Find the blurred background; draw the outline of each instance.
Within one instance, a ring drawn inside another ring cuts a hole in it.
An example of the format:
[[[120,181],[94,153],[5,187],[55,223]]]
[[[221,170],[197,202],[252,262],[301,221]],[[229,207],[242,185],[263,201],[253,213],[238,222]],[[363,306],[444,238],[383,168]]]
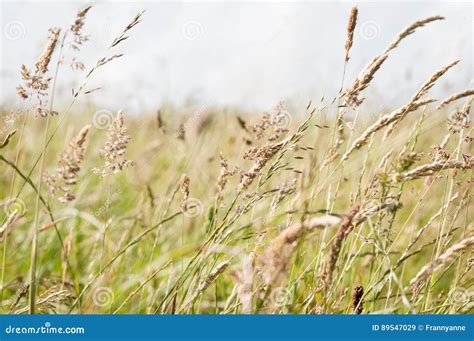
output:
[[[4,108],[22,104],[14,91],[20,80],[20,64],[32,67],[43,50],[50,26],[69,27],[77,11],[89,4],[94,6],[87,16],[84,32],[90,35],[90,41],[83,46],[79,55],[87,70],[106,52],[107,46],[138,11],[146,10],[141,24],[133,29],[128,40],[118,47],[125,57],[107,65],[95,75],[89,87],[102,87],[101,91],[88,95],[88,102],[111,110],[122,109],[135,113],[153,110],[165,104],[181,106],[191,103],[237,107],[246,110],[267,110],[281,100],[293,103],[334,97],[341,85],[346,28],[351,6],[358,4],[359,18],[346,77],[346,86],[376,54],[381,53],[397,33],[416,20],[435,15],[445,16],[446,20],[429,24],[401,43],[377,74],[368,91],[365,107],[376,108],[403,104],[432,73],[456,59],[463,62],[446,75],[432,92],[444,99],[446,94],[474,86],[473,55],[474,7],[472,1],[446,2],[425,1],[305,2],[262,2],[258,1],[224,2],[97,1],[1,1],[1,55],[0,66],[1,84],[0,103]],[[84,73],[61,70],[58,103],[64,105],[70,101],[72,88],[77,88]]]

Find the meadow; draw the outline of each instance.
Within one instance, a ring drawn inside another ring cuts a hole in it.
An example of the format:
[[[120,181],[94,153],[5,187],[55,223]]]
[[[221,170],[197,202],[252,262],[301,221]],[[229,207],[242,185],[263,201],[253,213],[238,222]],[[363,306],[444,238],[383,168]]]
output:
[[[18,72],[23,76],[17,90],[25,105],[21,108],[1,107],[0,160],[1,248],[0,299],[2,313],[204,314],[434,314],[473,313],[474,290],[473,251],[474,241],[472,127],[469,121],[474,88],[432,99],[430,92],[441,78],[448,78],[459,61],[440,66],[401,107],[372,112],[359,110],[372,81],[394,49],[403,49],[404,39],[417,39],[415,32],[444,18],[437,16],[401,24],[401,33],[352,80],[339,73],[342,89],[331,98],[308,99],[308,103],[270,103],[268,113],[244,112],[238,109],[196,105],[191,109],[164,105],[155,112],[134,116],[92,106],[78,113],[76,106],[94,91],[87,83],[111,63],[121,63],[128,39],[133,39],[133,28],[146,20],[146,13],[140,13],[124,26],[116,25],[118,34],[105,55],[99,55],[95,65],[80,63],[80,53],[95,36],[84,34],[89,6],[72,18],[71,27],[52,28],[37,61],[19,61]],[[63,69],[73,67],[80,80],[69,96],[69,106],[55,105],[56,80]],[[341,49],[341,64],[345,70],[358,47],[354,40],[358,11],[354,6],[346,28],[333,28],[347,31],[347,42]]]

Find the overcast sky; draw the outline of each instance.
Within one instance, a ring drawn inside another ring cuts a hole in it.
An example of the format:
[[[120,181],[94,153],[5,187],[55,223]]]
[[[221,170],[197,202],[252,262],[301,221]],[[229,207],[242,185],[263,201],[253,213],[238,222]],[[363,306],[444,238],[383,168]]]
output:
[[[57,1],[1,1],[1,56],[0,65],[1,85],[0,104],[6,105],[16,100],[15,87],[20,81],[19,68],[22,63],[32,67],[42,51],[48,36],[48,28],[53,26],[68,27],[78,10],[88,3],[92,4],[84,29],[91,39],[81,50],[79,57],[86,65],[93,65],[113,39],[137,12],[146,10],[141,24],[134,28],[129,39],[120,45],[117,52],[124,52],[124,57],[106,66],[95,75],[90,87],[101,86],[103,90],[89,96],[89,100],[106,109],[122,108],[134,112],[153,110],[167,101],[178,105],[191,101],[205,104],[238,106],[248,109],[269,109],[280,100],[307,102],[308,98],[317,99],[324,95],[328,98],[336,94],[341,81],[347,20],[353,2],[259,2],[255,1],[233,2],[98,1],[94,2]],[[463,62],[447,74],[433,91],[434,96],[443,97],[452,92],[473,86],[473,39],[474,21],[472,1],[456,2],[371,1],[359,3],[359,20],[346,78],[347,82],[353,79],[371,58],[382,51],[398,32],[416,20],[435,15],[445,16],[446,20],[430,24],[406,39],[392,53],[376,77],[367,95],[367,105],[380,106],[394,106],[403,103],[433,72],[459,58]],[[70,100],[71,88],[76,87],[81,79],[81,73],[66,71],[61,73],[59,81],[62,101]]]

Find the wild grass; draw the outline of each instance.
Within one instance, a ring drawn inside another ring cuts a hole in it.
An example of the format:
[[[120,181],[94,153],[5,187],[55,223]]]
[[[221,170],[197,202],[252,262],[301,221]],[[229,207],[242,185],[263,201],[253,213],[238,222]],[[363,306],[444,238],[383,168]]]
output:
[[[157,112],[135,116],[94,108],[77,113],[73,106],[94,89],[88,89],[88,81],[108,63],[117,61],[125,52],[119,50],[142,19],[142,12],[131,20],[110,45],[109,50],[89,69],[79,61],[79,50],[91,38],[83,32],[90,6],[79,12],[70,28],[54,28],[33,73],[24,65],[19,68],[24,81],[16,90],[26,100],[24,109],[2,109],[0,194],[2,207],[0,300],[3,313],[138,313],[142,314],[235,313],[355,314],[376,313],[472,313],[474,307],[472,182],[473,157],[470,115],[473,91],[469,89],[437,100],[429,92],[459,61],[454,61],[433,74],[401,108],[378,113],[360,112],[364,93],[393,49],[419,29],[444,18],[438,16],[420,20],[409,26],[345,88],[345,70],[358,47],[353,35],[357,22],[357,7],[350,12],[344,55],[341,91],[331,99],[293,105],[289,110],[283,101],[267,113],[259,114],[212,107],[187,110],[165,106]],[[79,84],[64,108],[55,105],[56,78],[68,62],[79,74]]]

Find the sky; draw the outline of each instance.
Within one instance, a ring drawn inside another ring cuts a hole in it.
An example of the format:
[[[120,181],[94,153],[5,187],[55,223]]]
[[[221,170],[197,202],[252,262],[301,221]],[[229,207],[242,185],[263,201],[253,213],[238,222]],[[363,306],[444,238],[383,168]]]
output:
[[[154,110],[167,103],[180,106],[190,103],[219,106],[231,106],[249,110],[268,110],[281,100],[293,103],[307,103],[308,99],[333,98],[337,93],[342,81],[344,48],[347,22],[351,7],[356,3],[359,8],[359,18],[345,80],[347,86],[374,56],[382,52],[398,33],[414,21],[434,15],[443,15],[447,20],[432,23],[422,28],[406,39],[391,54],[366,93],[366,107],[392,107],[403,104],[435,71],[457,59],[462,62],[446,75],[433,90],[432,94],[442,99],[451,93],[474,87],[474,38],[474,7],[472,1],[455,2],[419,1],[380,1],[348,2],[301,1],[179,2],[149,1],[0,1],[2,34],[0,38],[0,105],[22,104],[14,90],[21,80],[19,70],[22,63],[32,68],[44,48],[50,26],[69,27],[77,11],[89,4],[94,5],[87,17],[84,32],[90,35],[90,39],[75,56],[89,67],[107,52],[107,47],[136,13],[145,10],[142,22],[130,32],[130,38],[118,47],[116,52],[125,55],[98,71],[89,84],[90,88],[101,87],[100,91],[91,94],[81,100],[109,110],[122,109],[137,113]],[[66,65],[61,71],[58,80],[58,103],[65,106],[71,99],[71,90],[81,83],[84,73],[70,71]]]

